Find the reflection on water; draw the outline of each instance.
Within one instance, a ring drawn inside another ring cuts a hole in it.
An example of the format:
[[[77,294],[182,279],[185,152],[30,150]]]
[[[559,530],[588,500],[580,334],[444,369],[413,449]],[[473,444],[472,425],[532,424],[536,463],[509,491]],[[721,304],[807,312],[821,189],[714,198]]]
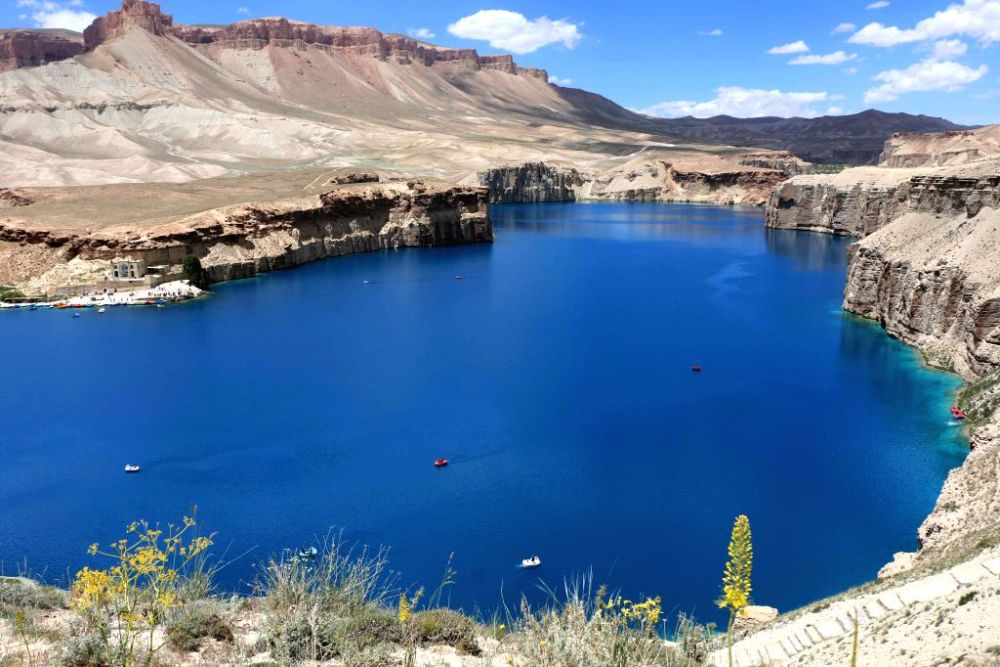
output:
[[[764,232],[766,241],[767,251],[771,254],[794,260],[799,270],[818,270],[846,268],[849,247],[854,241],[846,237],[820,233],[766,228]]]

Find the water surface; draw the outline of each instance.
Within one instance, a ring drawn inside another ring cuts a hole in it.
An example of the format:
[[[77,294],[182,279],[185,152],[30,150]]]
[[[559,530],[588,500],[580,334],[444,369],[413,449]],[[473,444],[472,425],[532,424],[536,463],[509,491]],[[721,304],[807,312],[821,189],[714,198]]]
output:
[[[628,595],[663,595],[665,606],[713,618],[729,527],[739,512],[751,517],[756,553],[755,600],[785,610],[869,579],[896,551],[914,549],[916,528],[931,508],[947,472],[966,452],[946,414],[957,380],[922,367],[916,355],[872,325],[840,312],[848,240],[765,228],[759,212],[675,205],[598,204],[497,207],[495,245],[376,253],[331,260],[220,287],[211,299],[166,309],[116,309],[75,319],[65,312],[3,313],[0,322],[1,405],[0,556],[8,573],[22,560],[56,582],[87,562],[86,544],[114,539],[132,518],[175,520],[193,504],[231,555],[256,550],[224,571],[223,584],[240,590],[253,573],[252,562],[280,548],[308,543],[335,524],[361,543],[392,545],[392,562],[405,579],[434,585],[452,552],[458,573],[452,604],[486,609],[585,570]],[[522,557],[538,553],[545,565],[530,573],[514,567]],[[141,475],[123,475],[126,461],[144,465]],[[430,465],[440,455],[453,462],[443,471]]]

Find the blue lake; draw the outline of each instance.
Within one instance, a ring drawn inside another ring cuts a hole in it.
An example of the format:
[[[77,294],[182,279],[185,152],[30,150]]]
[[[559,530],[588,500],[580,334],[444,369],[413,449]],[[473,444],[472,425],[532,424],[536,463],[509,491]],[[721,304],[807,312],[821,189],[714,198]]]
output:
[[[931,509],[945,476],[968,451],[946,414],[957,379],[922,367],[918,356],[873,325],[840,313],[848,240],[826,236],[764,229],[760,211],[676,205],[594,204],[496,207],[494,245],[376,253],[335,259],[218,287],[211,299],[173,307],[85,311],[80,319],[59,311],[1,313],[0,559],[7,574],[24,564],[57,584],[88,561],[86,545],[119,537],[131,519],[176,520],[193,505],[230,557],[252,550],[224,571],[222,584],[244,591],[255,562],[284,547],[306,545],[335,525],[359,543],[391,545],[391,561],[406,581],[435,586],[451,553],[458,573],[451,605],[489,610],[585,571],[628,596],[662,595],[665,607],[712,620],[733,516],[749,514],[755,538],[755,601],[786,610],[870,579],[895,551],[914,549],[916,528]],[[514,567],[522,557],[538,553],[545,564],[532,572]],[[126,462],[142,463],[141,475],[122,474]],[[432,467],[438,455],[451,459],[446,470]]]

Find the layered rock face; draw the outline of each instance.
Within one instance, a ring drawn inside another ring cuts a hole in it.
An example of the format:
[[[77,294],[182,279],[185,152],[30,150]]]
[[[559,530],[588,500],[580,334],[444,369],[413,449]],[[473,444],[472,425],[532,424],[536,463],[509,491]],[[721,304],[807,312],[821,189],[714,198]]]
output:
[[[990,174],[990,166],[984,165],[983,169],[973,168],[962,173],[951,170],[898,170],[874,168],[851,169],[834,176],[810,176],[793,178],[781,185],[770,198],[765,220],[769,227],[828,232],[838,234],[865,237],[909,212],[957,213],[964,211],[973,217],[983,206],[996,207],[1000,196],[997,192],[997,176]]]
[[[104,16],[97,19],[84,31],[84,42],[87,50],[92,50],[100,45],[111,41],[125,34],[129,27],[137,27],[158,36],[165,36],[171,31],[173,24],[172,16],[162,13],[159,4],[151,3],[140,0],[122,0],[122,9],[110,12]]]
[[[500,204],[513,203],[570,202],[577,200],[577,192],[585,183],[584,178],[575,168],[541,163],[527,163],[523,165],[500,167],[488,170],[480,175],[480,183],[488,189],[490,203]]]
[[[115,226],[94,231],[45,228],[12,218],[0,221],[0,256],[9,259],[0,274],[0,283],[12,283],[28,294],[43,294],[91,278],[113,258],[127,256],[143,260],[149,265],[177,265],[188,253],[200,257],[213,282],[239,278],[333,256],[384,249],[490,242],[494,238],[484,189],[417,180],[382,184],[343,185],[314,195],[265,202],[230,205],[143,227],[141,233]]]
[[[0,72],[16,69],[22,67],[38,66],[71,58],[84,52],[84,43],[57,34],[23,31],[10,31],[0,33]]]
[[[518,203],[563,202],[583,200],[630,201],[688,201],[719,204],[763,205],[777,186],[788,176],[785,172],[753,167],[742,167],[736,162],[699,160],[695,164],[683,158],[662,159],[641,157],[606,171],[580,170],[565,164],[530,163],[496,168],[480,174],[480,183],[489,189],[491,203]]]
[[[887,140],[881,157],[881,164],[886,167],[899,168],[957,165],[995,156],[1000,155],[1000,124],[976,129],[926,134],[897,133]]]
[[[921,169],[854,168],[835,176],[793,177],[773,195],[767,213],[768,226],[819,231],[864,237],[852,248],[844,300],[845,310],[877,321],[892,335],[920,349],[932,364],[952,370],[974,383],[963,395],[962,405],[978,425],[971,433],[973,452],[962,466],[951,472],[935,509],[919,530],[920,551],[915,555],[901,554],[882,574],[886,576],[920,566],[966,557],[1000,535],[1000,377],[1000,158],[956,166]]]
[[[813,165],[788,152],[760,152],[758,153],[748,153],[740,157],[739,161],[742,165],[784,172],[788,177],[813,173]]]

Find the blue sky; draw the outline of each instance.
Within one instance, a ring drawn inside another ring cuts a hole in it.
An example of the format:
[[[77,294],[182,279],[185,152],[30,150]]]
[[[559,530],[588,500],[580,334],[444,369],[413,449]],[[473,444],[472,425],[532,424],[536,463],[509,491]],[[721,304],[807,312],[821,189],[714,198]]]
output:
[[[785,0],[730,0],[615,2],[604,0],[461,0],[444,3],[377,0],[346,2],[339,0],[214,0],[165,0],[162,7],[181,23],[227,23],[248,18],[279,15],[322,24],[372,26],[387,32],[415,33],[439,45],[476,48],[485,53],[515,52],[519,64],[544,68],[561,81],[605,95],[630,108],[668,116],[725,113],[741,116],[852,113],[871,107],[941,116],[963,123],[1000,123],[1000,0],[920,0],[808,2]],[[114,0],[0,0],[0,26],[75,26],[85,23],[89,14],[101,14],[120,5]]]

